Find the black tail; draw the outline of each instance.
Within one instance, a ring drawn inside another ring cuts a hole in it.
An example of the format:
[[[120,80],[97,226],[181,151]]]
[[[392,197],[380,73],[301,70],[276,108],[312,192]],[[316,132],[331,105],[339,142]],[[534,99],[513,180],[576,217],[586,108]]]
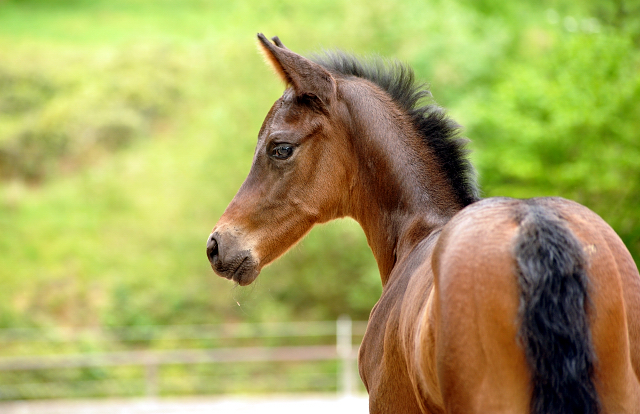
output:
[[[592,345],[587,308],[589,304],[585,257],[580,243],[559,218],[543,207],[530,203],[522,217],[514,251],[519,270],[518,279],[521,291],[519,313],[521,325],[519,334],[531,372],[532,389],[531,414],[598,414],[600,405],[593,378],[594,367],[596,359]]]

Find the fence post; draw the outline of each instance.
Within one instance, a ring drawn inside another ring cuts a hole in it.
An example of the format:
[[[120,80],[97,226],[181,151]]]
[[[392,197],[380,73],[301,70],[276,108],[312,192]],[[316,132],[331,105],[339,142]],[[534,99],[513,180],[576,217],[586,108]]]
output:
[[[353,376],[352,357],[353,350],[352,341],[352,319],[347,315],[342,315],[337,319],[336,330],[336,338],[337,354],[341,361],[341,367],[338,380],[338,391],[344,396],[348,396],[353,395],[353,388],[354,380]]]
[[[148,362],[145,364],[146,390],[146,396],[149,398],[156,398],[158,395],[158,364],[154,362]]]

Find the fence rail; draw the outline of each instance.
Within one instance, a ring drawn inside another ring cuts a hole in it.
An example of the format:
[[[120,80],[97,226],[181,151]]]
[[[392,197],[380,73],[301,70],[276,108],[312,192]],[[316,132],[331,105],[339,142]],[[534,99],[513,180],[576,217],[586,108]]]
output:
[[[141,341],[159,339],[207,339],[240,338],[291,337],[336,336],[339,322],[335,321],[310,321],[308,322],[249,323],[206,324],[194,325],[160,325],[121,327],[72,329],[74,328],[61,328],[45,331],[38,329],[26,328],[0,329],[0,343],[21,342],[66,342],[78,340],[88,337],[98,338],[102,341]],[[352,330],[354,335],[363,335],[366,328],[367,322],[363,321],[352,321]]]
[[[330,360],[342,358],[354,359],[356,355],[353,350],[349,350],[347,354],[337,352],[336,346],[326,345],[318,346],[252,347],[210,349],[198,350],[192,349],[127,351],[106,353],[9,357],[0,358],[0,371],[15,370],[33,370],[88,367],[109,366],[140,365],[189,364],[214,363],[309,361]]]
[[[147,396],[158,396],[158,366],[175,364],[221,364],[239,362],[271,362],[320,361],[337,360],[340,364],[337,381],[339,392],[346,395],[353,394],[355,381],[354,362],[357,355],[357,346],[353,346],[353,335],[364,335],[366,322],[353,322],[347,317],[342,317],[334,322],[322,322],[267,324],[235,324],[152,328],[117,329],[106,331],[93,331],[92,335],[97,336],[104,340],[116,340],[123,341],[161,339],[253,338],[335,336],[335,345],[278,346],[248,346],[201,349],[181,349],[161,350],[153,349],[110,352],[38,355],[0,356],[0,372],[50,370],[74,368],[127,366],[140,366],[145,368],[145,388]],[[46,338],[36,335],[34,330],[0,331],[0,343],[21,342],[43,342]],[[57,333],[50,336],[47,342],[66,342],[87,336],[86,332]]]

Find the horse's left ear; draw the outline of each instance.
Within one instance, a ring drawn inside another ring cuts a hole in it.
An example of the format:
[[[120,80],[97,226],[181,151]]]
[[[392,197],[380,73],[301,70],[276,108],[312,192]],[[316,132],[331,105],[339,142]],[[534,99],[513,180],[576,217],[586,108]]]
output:
[[[318,97],[323,103],[328,104],[335,95],[336,87],[335,81],[331,74],[321,66],[287,49],[277,37],[273,38],[274,43],[270,42],[262,33],[258,33],[258,37],[262,51],[267,61],[286,84],[291,86],[298,96],[311,95]]]

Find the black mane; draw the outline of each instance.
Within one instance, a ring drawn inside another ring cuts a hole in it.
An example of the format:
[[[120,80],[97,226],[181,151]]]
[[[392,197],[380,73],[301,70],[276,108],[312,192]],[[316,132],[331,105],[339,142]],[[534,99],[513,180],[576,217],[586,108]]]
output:
[[[423,98],[430,98],[431,94],[426,85],[415,82],[413,70],[397,61],[387,61],[378,57],[372,57],[364,60],[340,51],[334,51],[312,56],[313,60],[335,75],[360,77],[371,81],[387,92],[392,98],[410,117],[416,129],[423,137],[425,143],[432,149],[444,170],[460,202],[465,206],[478,200],[479,198],[474,169],[467,157],[468,152],[465,148],[467,140],[459,136],[461,126],[447,116],[444,110],[434,103],[420,104]]]

